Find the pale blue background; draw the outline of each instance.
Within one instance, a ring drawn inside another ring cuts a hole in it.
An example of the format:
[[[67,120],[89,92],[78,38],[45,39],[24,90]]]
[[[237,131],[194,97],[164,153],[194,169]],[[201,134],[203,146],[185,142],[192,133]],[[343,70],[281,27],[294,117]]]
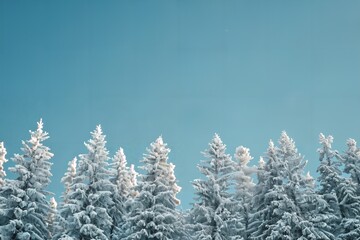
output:
[[[228,145],[228,151],[232,156],[237,145],[250,146],[255,162],[266,150],[269,138],[277,139],[283,129],[296,140],[299,149],[310,162],[308,168],[313,175],[318,164],[317,152],[319,132],[335,135],[335,147],[343,152],[347,137],[360,138],[360,1],[168,1],[12,1],[0,0],[0,139],[4,141],[9,153],[8,158],[20,149],[22,139],[29,139],[28,130],[36,128],[36,122],[41,116],[52,138],[47,142],[55,154],[51,190],[59,196],[63,189],[59,181],[65,171],[68,161],[85,150],[83,144],[97,124],[101,123],[108,140],[108,147],[112,155],[120,145],[125,149],[129,161],[138,165],[145,148],[161,134],[172,150],[169,160],[176,164],[176,175],[183,189],[180,196],[186,209],[194,196],[190,181],[201,176],[195,166],[202,158],[200,151],[204,150],[216,131]]]

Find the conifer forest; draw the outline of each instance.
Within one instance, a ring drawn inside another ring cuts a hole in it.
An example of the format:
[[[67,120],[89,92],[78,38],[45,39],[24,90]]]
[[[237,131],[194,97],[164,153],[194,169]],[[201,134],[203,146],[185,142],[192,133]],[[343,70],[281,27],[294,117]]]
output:
[[[285,131],[281,133],[278,142],[270,141],[266,153],[258,162],[257,166],[248,166],[249,161],[253,159],[248,148],[239,145],[234,154],[228,153],[225,144],[217,134],[211,139],[207,149],[203,151],[203,159],[193,166],[198,168],[203,177],[192,182],[195,194],[191,208],[185,211],[180,211],[181,200],[176,197],[181,190],[175,175],[175,165],[171,163],[170,149],[161,136],[150,144],[138,166],[128,165],[124,149],[120,148],[112,156],[106,148],[106,137],[99,124],[91,133],[90,139],[85,142],[86,151],[70,160],[62,179],[63,187],[62,196],[55,196],[46,189],[51,181],[52,159],[54,155],[45,142],[49,137],[40,119],[35,130],[30,132],[29,140],[23,141],[19,153],[11,157],[7,156],[6,141],[0,143],[0,239],[5,240],[15,239],[20,240],[86,240],[90,239],[113,240],[144,240],[148,239],[161,240],[179,239],[190,240],[264,240],[321,239],[325,240],[342,239],[347,240],[360,239],[360,151],[354,139],[347,139],[347,149],[338,150],[332,149],[333,136],[319,135],[317,180],[304,171],[307,162],[298,151],[294,141]],[[12,172],[15,177],[11,179],[7,177],[6,171]],[[13,166],[5,169],[7,161],[13,161]],[[135,169],[141,169],[142,173],[138,173]]]

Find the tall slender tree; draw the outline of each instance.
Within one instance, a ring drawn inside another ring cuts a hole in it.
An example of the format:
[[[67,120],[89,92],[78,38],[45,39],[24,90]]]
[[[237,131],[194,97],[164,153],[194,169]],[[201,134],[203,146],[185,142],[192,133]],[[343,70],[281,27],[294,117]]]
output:
[[[123,228],[125,232],[123,239],[137,239],[141,240],[154,239],[162,240],[179,239],[184,239],[184,234],[181,225],[181,214],[175,209],[179,202],[175,196],[180,190],[176,183],[176,180],[173,171],[175,167],[168,162],[168,155],[170,150],[163,141],[162,136],[155,140],[150,146],[142,161],[143,164],[142,169],[146,172],[140,178],[138,185],[139,192],[133,201],[127,221]]]
[[[4,178],[6,177],[6,173],[3,166],[7,161],[6,157],[5,157],[7,153],[6,149],[3,142],[0,142],[0,189],[3,185],[4,187],[5,182]]]
[[[6,217],[6,212],[3,210],[6,209],[6,197],[3,196],[3,191],[6,183],[5,179],[6,175],[6,173],[4,169],[4,163],[8,162],[7,161],[6,156],[7,152],[3,142],[0,142],[0,226],[1,226],[5,223],[4,221]]]
[[[51,210],[48,215],[48,221],[47,219],[48,225],[48,229],[50,233],[52,239],[52,237],[56,234],[57,220],[57,213],[58,215],[57,208],[57,203],[54,197],[51,197],[50,200],[50,204]]]
[[[107,168],[109,159],[106,147],[105,135],[103,133],[100,125],[91,133],[92,137],[85,145],[89,153],[79,155],[79,163],[77,167],[76,174],[72,181],[68,195],[67,203],[64,203],[64,208],[69,210],[72,213],[66,218],[67,223],[64,236],[61,238],[66,239],[70,237],[81,240],[95,239],[104,240],[110,239],[110,235],[112,223],[112,219],[109,214],[108,209],[111,209],[113,203],[111,195],[115,188],[109,179],[110,172]]]
[[[206,179],[198,179],[194,180],[193,185],[195,189],[196,198],[197,202],[193,204],[193,206],[190,212],[189,227],[191,230],[191,234],[195,239],[202,240],[220,240],[231,239],[231,232],[229,224],[233,219],[232,212],[233,214],[234,202],[232,196],[229,192],[229,189],[232,184],[232,174],[234,171],[234,164],[230,156],[226,152],[226,146],[216,133],[209,145],[209,148],[203,152],[203,153],[206,158],[198,167],[201,173],[205,175]]]
[[[40,120],[36,131],[30,131],[31,138],[27,141],[23,141],[22,154],[15,154],[13,159],[15,166],[9,169],[18,177],[14,180],[9,180],[9,185],[8,183],[2,193],[7,197],[4,221],[5,222],[1,228],[2,234],[5,239],[19,239],[23,240],[30,239],[35,239],[40,240],[50,238],[50,233],[47,227],[47,214],[52,211],[49,203],[46,198],[50,194],[46,189],[50,181],[51,174],[50,169],[52,164],[50,161],[53,156],[48,147],[43,145],[43,141],[49,138],[48,133],[43,130],[43,122]]]
[[[322,232],[314,227],[313,223],[306,218],[308,210],[306,205],[301,203],[308,197],[307,195],[310,184],[304,173],[304,169],[306,162],[296,149],[294,141],[283,131],[279,140],[279,147],[276,147],[272,141],[270,142],[266,157],[268,161],[264,167],[264,171],[260,179],[262,184],[262,188],[256,192],[254,208],[252,228],[252,239],[328,239],[321,236],[326,236]]]
[[[73,181],[76,175],[77,158],[76,157],[69,161],[67,170],[63,177],[62,177],[61,181],[65,186],[65,190],[62,195],[62,201],[60,202],[56,216],[55,222],[53,226],[53,240],[62,239],[67,239],[64,237],[71,238],[63,232],[67,229],[68,219],[72,216],[73,212],[73,210],[69,207],[72,205],[68,205],[69,198],[69,194],[71,193],[72,186],[74,182]]]
[[[115,240],[116,239],[121,239],[123,233],[122,228],[126,221],[126,216],[128,212],[126,206],[126,202],[131,201],[134,196],[136,182],[137,181],[133,179],[136,178],[136,173],[133,168],[133,166],[129,168],[127,165],[126,157],[122,148],[120,148],[116,153],[113,158],[112,171],[112,176],[111,181],[116,187],[113,196],[114,205],[110,211],[110,214],[113,220],[113,224],[111,232],[111,238]]]
[[[236,207],[234,209],[234,222],[232,226],[234,232],[230,235],[235,235],[238,239],[242,239],[246,240],[249,239],[249,230],[251,203],[252,198],[255,185],[250,175],[256,171],[256,169],[248,166],[249,161],[253,159],[248,148],[241,146],[236,148],[235,159],[236,160],[235,165],[234,179],[235,181],[235,192],[234,199],[236,203]]]

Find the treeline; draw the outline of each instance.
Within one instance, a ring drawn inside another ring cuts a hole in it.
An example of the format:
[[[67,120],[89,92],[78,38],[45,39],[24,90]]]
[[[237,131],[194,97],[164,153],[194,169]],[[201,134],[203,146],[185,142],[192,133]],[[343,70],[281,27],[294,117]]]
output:
[[[47,199],[54,195],[46,190],[51,178],[51,160],[53,155],[43,142],[49,137],[40,119],[36,131],[30,131],[30,139],[22,142],[21,154],[15,154],[12,160],[16,164],[8,169],[17,177],[13,179],[7,179],[3,166],[7,162],[5,145],[0,142],[0,239],[37,240],[53,239],[70,240],[86,240],[90,239],[113,240],[122,239],[126,240],[167,239],[223,240],[348,239],[360,239],[360,150],[353,139],[347,140],[347,150],[340,152],[332,149],[333,137],[320,134],[319,163],[317,170],[319,177],[316,182],[304,169],[307,163],[298,151],[293,140],[283,131],[277,144],[271,141],[264,157],[260,159],[257,167],[249,167],[248,163],[252,158],[248,148],[241,146],[237,148],[233,159],[226,151],[226,146],[216,133],[207,150],[203,152],[205,158],[197,167],[204,177],[193,181],[196,197],[191,209],[185,212],[179,211],[177,207],[181,202],[176,196],[181,189],[177,184],[173,165],[168,158],[170,150],[160,137],[152,143],[141,161],[142,174],[136,173],[133,165],[128,166],[124,151],[120,148],[112,158],[106,147],[105,137],[99,125],[91,134],[91,139],[84,143],[87,151],[69,162],[67,171],[62,179],[64,190],[59,205],[53,198]]]

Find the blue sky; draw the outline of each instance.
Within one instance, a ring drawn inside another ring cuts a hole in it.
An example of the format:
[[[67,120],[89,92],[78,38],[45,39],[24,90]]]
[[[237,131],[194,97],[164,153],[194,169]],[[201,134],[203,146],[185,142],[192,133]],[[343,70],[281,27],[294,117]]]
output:
[[[282,129],[295,139],[300,152],[309,160],[308,170],[314,175],[318,164],[317,149],[319,132],[335,136],[334,147],[343,152],[348,136],[360,140],[360,116],[359,112],[360,94],[360,1],[132,1],[1,1],[0,2],[0,140],[5,141],[9,158],[20,150],[22,139],[29,139],[28,130],[36,128],[36,122],[41,116],[51,137],[47,142],[54,153],[53,178],[49,189],[59,195],[64,189],[59,182],[66,169],[67,162],[77,155],[86,151],[83,144],[97,124],[102,124],[111,154],[120,146],[124,147],[129,162],[138,166],[146,147],[161,134],[171,149],[170,161],[176,164],[176,175],[183,190],[179,195],[186,209],[193,200],[193,191],[190,181],[201,176],[196,167],[202,158],[201,151],[205,149],[216,131],[228,146],[228,153],[232,155],[237,145],[244,145],[251,149],[254,164],[266,150],[269,139],[277,140]]]

